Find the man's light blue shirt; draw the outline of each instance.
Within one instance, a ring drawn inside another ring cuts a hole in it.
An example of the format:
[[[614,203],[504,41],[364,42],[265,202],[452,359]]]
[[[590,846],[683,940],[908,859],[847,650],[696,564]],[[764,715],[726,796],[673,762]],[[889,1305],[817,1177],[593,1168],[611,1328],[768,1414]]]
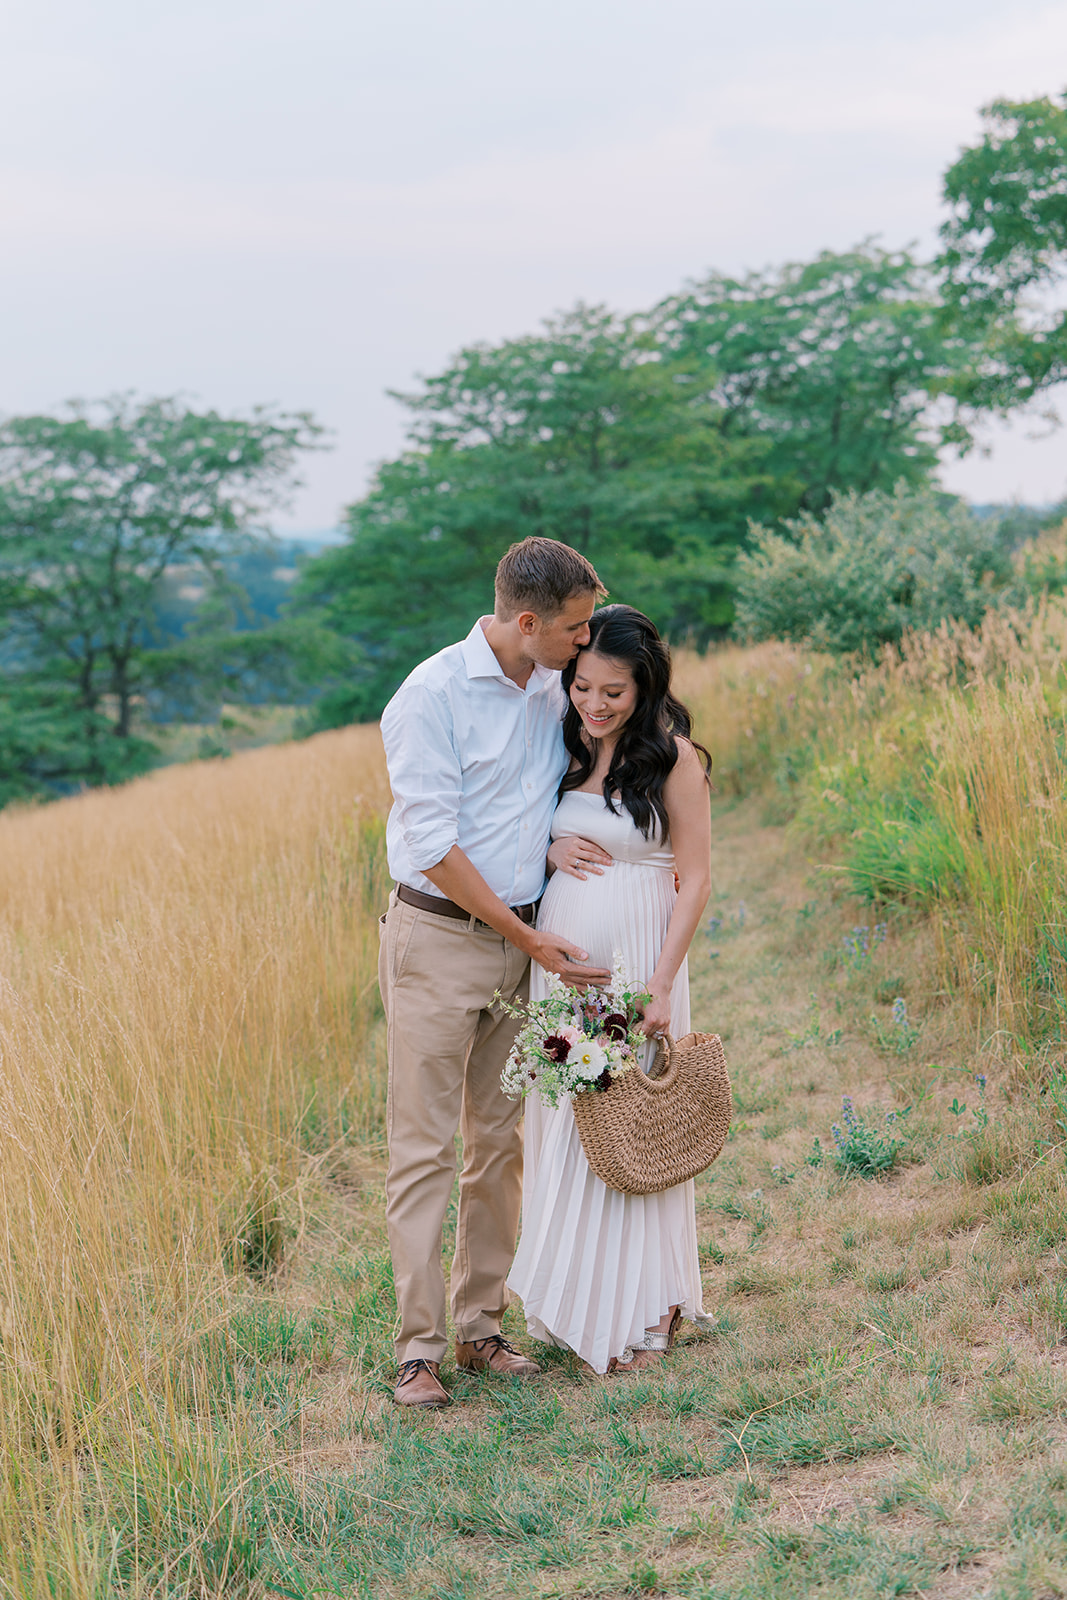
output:
[[[536,900],[544,890],[546,854],[559,783],[569,764],[562,736],[564,697],[559,673],[535,665],[524,690],[503,673],[479,620],[464,641],[447,647],[419,665],[399,688],[383,712],[381,725],[394,801],[387,825],[388,862],[392,878],[431,895],[441,893],[422,873],[438,864],[455,844],[460,847],[500,899],[512,906]]]

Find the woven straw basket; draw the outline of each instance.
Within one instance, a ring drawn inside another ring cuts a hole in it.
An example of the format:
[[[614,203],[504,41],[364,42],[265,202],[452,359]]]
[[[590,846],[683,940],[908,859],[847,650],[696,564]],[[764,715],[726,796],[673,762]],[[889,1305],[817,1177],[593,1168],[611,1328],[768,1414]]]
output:
[[[731,1087],[721,1042],[718,1035],[689,1033],[676,1042],[668,1036],[662,1039],[649,1074],[633,1068],[612,1082],[608,1090],[583,1092],[574,1097],[573,1113],[590,1168],[608,1187],[630,1194],[652,1194],[672,1187],[703,1171],[717,1158],[725,1142],[731,1115]]]

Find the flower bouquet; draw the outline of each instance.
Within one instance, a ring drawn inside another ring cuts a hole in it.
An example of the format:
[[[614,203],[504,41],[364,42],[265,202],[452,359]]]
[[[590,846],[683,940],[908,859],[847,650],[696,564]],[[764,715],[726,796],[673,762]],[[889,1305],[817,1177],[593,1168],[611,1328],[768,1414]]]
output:
[[[543,999],[515,1007],[497,995],[495,1000],[508,1015],[524,1019],[500,1078],[504,1092],[511,1099],[523,1098],[535,1088],[551,1107],[586,1090],[607,1089],[613,1080],[632,1068],[647,1040],[636,1025],[648,996],[645,987],[627,978],[620,953],[614,953],[611,980],[605,988],[590,987],[583,992],[569,987],[555,974],[548,976],[549,992]]]

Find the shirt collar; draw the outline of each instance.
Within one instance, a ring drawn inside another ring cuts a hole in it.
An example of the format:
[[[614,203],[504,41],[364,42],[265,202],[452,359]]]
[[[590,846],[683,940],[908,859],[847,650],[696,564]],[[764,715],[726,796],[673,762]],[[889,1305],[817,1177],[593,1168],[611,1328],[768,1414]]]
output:
[[[491,677],[498,678],[518,688],[514,681],[504,674],[482,627],[482,619],[478,619],[461,645],[468,678]],[[559,674],[535,663],[525,691],[520,691],[530,694],[538,690]]]

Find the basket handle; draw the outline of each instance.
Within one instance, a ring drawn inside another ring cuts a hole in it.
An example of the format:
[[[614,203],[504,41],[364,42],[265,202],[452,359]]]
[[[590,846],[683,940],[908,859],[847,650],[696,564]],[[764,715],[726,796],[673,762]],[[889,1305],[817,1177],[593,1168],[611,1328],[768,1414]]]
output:
[[[669,1069],[675,1042],[670,1032],[666,1032],[657,1039],[657,1048],[656,1053],[647,1073],[648,1079],[656,1079],[664,1076]]]

